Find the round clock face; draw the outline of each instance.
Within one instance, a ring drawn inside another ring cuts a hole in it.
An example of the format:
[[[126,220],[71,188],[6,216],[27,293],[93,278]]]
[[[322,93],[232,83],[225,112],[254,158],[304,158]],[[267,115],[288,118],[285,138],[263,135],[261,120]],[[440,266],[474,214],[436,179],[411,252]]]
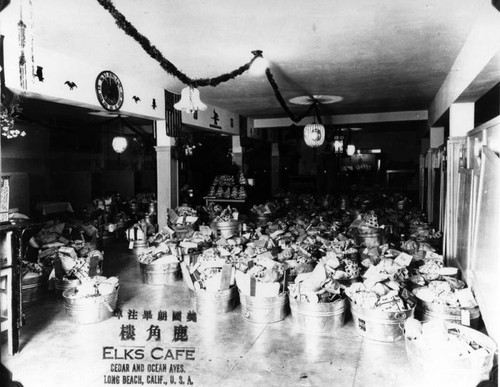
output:
[[[99,102],[103,108],[109,111],[115,111],[120,109],[123,103],[124,99],[124,93],[122,84],[120,80],[117,75],[110,71],[102,71],[97,77],[95,86],[96,90],[97,97]]]

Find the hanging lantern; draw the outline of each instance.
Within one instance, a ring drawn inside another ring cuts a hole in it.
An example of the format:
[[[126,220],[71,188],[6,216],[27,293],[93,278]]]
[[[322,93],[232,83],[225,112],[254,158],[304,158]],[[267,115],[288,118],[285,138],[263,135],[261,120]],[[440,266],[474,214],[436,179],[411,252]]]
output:
[[[113,138],[112,143],[113,150],[117,153],[123,153],[126,149],[128,145],[128,142],[126,138],[122,136],[117,136]]]
[[[200,99],[200,94],[198,89],[191,86],[188,86],[181,91],[181,98],[178,103],[174,104],[174,108],[185,112],[190,114],[196,111],[203,111],[207,109],[207,105],[204,104]]]
[[[304,140],[307,145],[314,148],[320,146],[324,143],[325,135],[325,129],[323,125],[315,123],[309,124],[304,127]]]
[[[351,145],[347,145],[346,152],[348,156],[352,156],[355,152],[355,150],[356,150],[354,145],[350,144]]]
[[[344,144],[343,140],[343,136],[335,136],[334,139],[333,145],[334,151],[336,154],[340,154],[343,153],[343,148]]]

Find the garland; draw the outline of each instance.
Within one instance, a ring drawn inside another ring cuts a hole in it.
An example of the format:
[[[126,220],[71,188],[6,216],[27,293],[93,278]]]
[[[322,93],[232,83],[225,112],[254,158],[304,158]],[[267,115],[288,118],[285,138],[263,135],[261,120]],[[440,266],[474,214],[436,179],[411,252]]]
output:
[[[250,61],[231,72],[212,78],[193,79],[189,77],[177,68],[174,64],[167,60],[157,48],[144,36],[125,18],[125,16],[116,9],[111,0],[97,0],[100,5],[109,12],[114,19],[117,26],[139,43],[146,53],[158,62],[163,69],[169,74],[176,77],[182,82],[187,85],[193,87],[215,86],[233,79],[247,71],[255,60],[262,55],[262,51],[258,50],[252,51],[253,57]],[[293,122],[298,122],[315,110],[316,115],[321,124],[321,120],[318,109],[317,102],[313,102],[303,114],[297,116],[289,109],[269,68],[266,68],[266,75],[269,82],[274,91],[276,97],[281,106]]]
[[[293,112],[289,109],[283,97],[280,92],[277,84],[275,81],[270,69],[268,67],[266,70],[266,75],[270,84],[274,91],[276,97],[278,101],[283,109],[288,115],[291,120],[296,123],[300,121],[305,117],[309,115],[313,109],[315,110],[319,120],[321,119],[318,113],[317,102],[313,102],[305,112],[299,116],[295,116]]]
[[[197,87],[210,86],[214,87],[222,83],[233,79],[247,71],[255,60],[262,55],[262,51],[251,51],[254,55],[251,61],[233,71],[214,78],[210,78],[194,79],[189,77],[181,71],[173,64],[165,58],[162,54],[146,37],[139,33],[137,29],[127,20],[123,14],[118,11],[110,0],[97,0],[100,5],[108,11],[115,20],[117,26],[139,43],[146,53],[158,62],[167,73],[176,77],[183,83],[193,87]]]

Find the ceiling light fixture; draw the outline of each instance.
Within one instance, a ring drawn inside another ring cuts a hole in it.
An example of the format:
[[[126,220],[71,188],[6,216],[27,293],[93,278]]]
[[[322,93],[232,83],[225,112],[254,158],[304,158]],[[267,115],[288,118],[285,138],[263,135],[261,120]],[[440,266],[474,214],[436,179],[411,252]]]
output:
[[[202,102],[200,98],[200,94],[198,89],[191,86],[186,86],[181,92],[181,98],[174,106],[175,109],[186,112],[186,113],[191,114],[197,111],[203,111],[207,109],[207,105]]]
[[[290,99],[289,102],[298,105],[310,105],[314,103],[318,103],[323,105],[328,104],[332,104],[343,100],[343,97],[334,95],[306,95],[302,96],[295,97]]]
[[[119,154],[123,153],[126,149],[128,147],[128,143],[127,138],[123,136],[122,132],[122,128],[121,121],[122,120],[121,116],[118,116],[119,131],[120,135],[114,137],[112,141],[112,147],[115,152]]]
[[[348,146],[347,144],[346,152],[348,156],[350,156],[354,155],[356,148],[355,150],[355,145],[349,144]]]
[[[325,129],[321,122],[321,118],[319,113],[318,104],[318,100],[313,100],[311,105],[315,112],[314,121],[312,124],[309,124],[304,127],[304,140],[306,144],[310,147],[315,148],[323,145],[325,138]],[[316,116],[318,119],[319,123],[316,123]]]
[[[113,138],[112,143],[113,150],[117,153],[123,153],[126,149],[128,145],[128,142],[126,138],[122,136],[117,136]]]

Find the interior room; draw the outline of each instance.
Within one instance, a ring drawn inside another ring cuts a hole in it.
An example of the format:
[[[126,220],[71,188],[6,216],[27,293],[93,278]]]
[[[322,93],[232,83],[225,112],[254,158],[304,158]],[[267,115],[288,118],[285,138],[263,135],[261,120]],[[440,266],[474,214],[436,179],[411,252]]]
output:
[[[0,0],[0,166],[1,362],[0,385],[8,387],[138,385],[249,386],[497,386],[500,315],[496,240],[500,219],[500,0],[356,1],[242,0],[237,2],[97,0],[83,2],[56,0]]]

